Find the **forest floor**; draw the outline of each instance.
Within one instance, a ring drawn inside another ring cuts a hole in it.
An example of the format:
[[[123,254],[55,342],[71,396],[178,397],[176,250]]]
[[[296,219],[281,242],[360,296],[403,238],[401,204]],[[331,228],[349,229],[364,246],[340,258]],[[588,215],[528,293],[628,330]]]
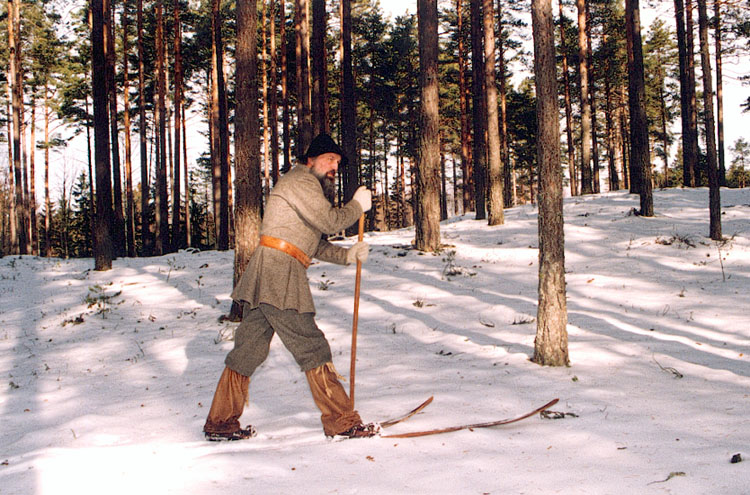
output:
[[[245,494],[249,493],[614,494],[749,494],[750,484],[750,189],[721,190],[724,243],[708,239],[708,190],[656,190],[654,218],[633,216],[639,198],[623,192],[565,199],[565,229],[570,367],[541,367],[529,361],[534,349],[538,262],[537,210],[531,205],[507,209],[505,225],[491,227],[466,215],[441,223],[444,251],[436,256],[412,250],[413,228],[365,235],[372,251],[363,271],[359,318],[356,405],[365,420],[382,420],[406,411],[433,394],[436,399],[423,413],[387,431],[393,433],[513,417],[557,397],[560,420],[534,417],[513,425],[413,439],[377,438],[336,442],[326,439],[304,377],[278,339],[274,339],[270,356],[251,379],[250,402],[241,421],[257,426],[259,437],[242,442],[212,443],[203,440],[202,428],[236,323],[218,322],[230,307],[233,252],[185,251],[160,257],[116,260],[112,271],[95,272],[92,259],[65,260],[20,256],[0,257],[0,494]],[[355,268],[316,263],[308,270],[319,325],[329,338],[339,372],[348,374]]]

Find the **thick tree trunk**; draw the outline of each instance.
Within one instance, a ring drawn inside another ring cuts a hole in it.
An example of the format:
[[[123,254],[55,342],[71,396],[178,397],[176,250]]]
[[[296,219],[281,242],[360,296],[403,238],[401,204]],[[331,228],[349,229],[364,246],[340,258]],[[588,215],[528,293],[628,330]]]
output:
[[[234,262],[233,286],[238,283],[250,257],[258,245],[261,221],[262,190],[259,175],[260,159],[258,117],[257,17],[256,2],[249,0],[239,0],[237,4],[236,86],[237,104],[235,127],[235,152],[236,174],[235,217],[236,240]],[[240,319],[241,313],[239,305],[233,304],[230,316],[234,319]]]
[[[538,124],[537,159],[539,166],[539,270],[537,328],[533,361],[541,365],[560,366],[569,366],[564,256],[564,240],[562,186],[562,173],[560,163],[560,149],[556,70],[553,23],[550,0],[532,0],[532,24],[534,43],[534,67],[537,96],[537,120]]]
[[[591,132],[591,103],[589,92],[588,57],[588,49],[586,13],[586,2],[589,0],[576,0],[578,15],[578,32],[579,66],[581,113],[581,194],[593,194],[593,190],[591,166],[591,145],[592,141]]]
[[[103,0],[92,0],[91,4],[92,14],[92,33],[91,37],[92,53],[92,88],[94,108],[95,153],[96,173],[96,203],[94,252],[95,270],[102,271],[112,269],[113,249],[110,227],[113,215],[112,208],[112,195],[109,141],[110,136],[106,72],[106,46]]]
[[[486,218],[486,190],[487,156],[485,133],[487,127],[484,92],[484,75],[482,16],[482,0],[470,0],[471,20],[472,68],[472,94],[473,150],[472,154],[474,185],[475,211],[475,219],[482,220]]]
[[[629,85],[628,96],[630,115],[631,162],[631,182],[639,182],[636,190],[640,197],[640,216],[653,216],[652,175],[649,152],[648,129],[645,107],[645,89],[640,20],[639,0],[626,0],[626,26],[627,36]],[[634,190],[633,183],[630,191]]]
[[[415,240],[416,248],[422,251],[438,252],[440,245],[440,154],[439,119],[438,68],[438,19],[437,0],[418,0],[417,6],[418,12],[419,49],[421,93],[421,127],[419,163],[417,168],[416,209],[416,233]]]
[[[488,225],[500,225],[504,223],[503,178],[501,155],[501,145],[499,123],[497,89],[495,71],[495,50],[494,9],[493,0],[483,0],[483,18],[484,54],[485,108],[487,112],[488,183]]]
[[[115,21],[114,8],[112,0],[104,0],[105,18],[105,32],[107,47],[107,74],[108,96],[110,116],[110,130],[111,134],[110,143],[112,159],[113,204],[114,210],[113,240],[114,246],[114,255],[119,256],[126,254],[126,239],[123,206],[121,162],[119,140],[118,117],[116,72]]]
[[[356,134],[357,124],[355,83],[354,79],[352,55],[352,33],[351,0],[342,0],[341,32],[342,40],[342,99],[341,104],[342,146],[348,162],[343,171],[344,201],[349,201],[352,197],[358,186],[359,157],[357,151],[357,138]]]
[[[699,33],[703,86],[705,127],[707,151],[707,168],[709,184],[710,232],[711,239],[718,241],[722,238],[720,191],[719,177],[717,167],[716,134],[714,122],[713,92],[710,59],[708,33],[708,20],[706,0],[698,0],[699,20]]]

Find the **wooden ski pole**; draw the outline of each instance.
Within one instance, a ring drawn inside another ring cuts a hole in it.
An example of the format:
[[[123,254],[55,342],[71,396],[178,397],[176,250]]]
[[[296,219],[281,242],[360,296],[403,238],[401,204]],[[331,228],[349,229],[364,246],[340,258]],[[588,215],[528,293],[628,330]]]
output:
[[[358,317],[360,293],[361,277],[361,271],[362,263],[358,259],[356,266],[355,290],[354,297],[353,323],[351,352],[350,375],[350,400],[354,408],[355,386],[356,351],[357,347],[357,337]],[[363,213],[359,219],[358,228],[358,242],[363,242],[364,226],[364,221],[365,217]]]

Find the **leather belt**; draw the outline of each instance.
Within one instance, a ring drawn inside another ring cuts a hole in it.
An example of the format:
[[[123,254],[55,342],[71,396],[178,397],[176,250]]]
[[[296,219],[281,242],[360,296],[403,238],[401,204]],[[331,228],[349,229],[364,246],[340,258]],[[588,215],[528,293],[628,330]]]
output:
[[[311,259],[300,249],[296,246],[281,239],[269,236],[263,235],[260,238],[260,245],[275,249],[283,252],[295,258],[307,269],[311,263]]]

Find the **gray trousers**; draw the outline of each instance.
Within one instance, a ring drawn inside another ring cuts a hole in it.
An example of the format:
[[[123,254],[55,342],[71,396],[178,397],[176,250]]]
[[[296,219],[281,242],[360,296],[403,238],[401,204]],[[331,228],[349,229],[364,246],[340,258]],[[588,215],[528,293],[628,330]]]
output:
[[[301,313],[295,310],[281,310],[271,305],[263,303],[254,309],[245,303],[243,307],[243,320],[235,331],[234,348],[228,354],[225,360],[226,366],[239,374],[250,377],[256,369],[267,358],[274,333],[278,334],[284,345],[291,353],[304,373],[332,361],[330,346],[322,331],[316,325],[313,313]]]

